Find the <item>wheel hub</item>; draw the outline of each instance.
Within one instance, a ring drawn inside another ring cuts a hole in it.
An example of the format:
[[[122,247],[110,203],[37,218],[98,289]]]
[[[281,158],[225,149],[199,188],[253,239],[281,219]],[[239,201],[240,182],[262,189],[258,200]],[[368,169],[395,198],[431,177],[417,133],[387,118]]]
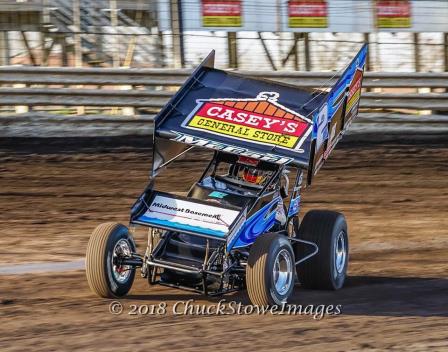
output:
[[[282,295],[286,294],[289,290],[293,280],[293,261],[290,254],[286,249],[282,249],[277,255],[275,259],[273,271],[274,285],[276,290],[278,294]]]
[[[345,235],[344,231],[341,231],[338,235],[335,241],[334,251],[335,255],[334,254],[335,266],[335,276],[336,276],[342,273],[345,267],[347,256],[347,251],[346,246]]]
[[[121,258],[131,255],[131,247],[129,242],[125,239],[120,239],[115,245],[114,247],[112,261],[112,269],[114,277],[119,283],[123,283],[127,281],[131,274],[132,266],[118,265],[117,264]]]

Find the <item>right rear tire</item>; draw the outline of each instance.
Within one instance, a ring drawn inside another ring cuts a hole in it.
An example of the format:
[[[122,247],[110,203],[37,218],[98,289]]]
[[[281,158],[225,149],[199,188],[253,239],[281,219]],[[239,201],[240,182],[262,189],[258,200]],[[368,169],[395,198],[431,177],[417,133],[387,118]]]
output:
[[[345,281],[348,263],[348,256],[349,250],[348,243],[347,226],[345,218],[341,213],[325,210],[310,210],[304,217],[299,227],[297,238],[316,243],[319,249],[318,253],[312,257],[297,265],[297,274],[299,281],[303,287],[313,289],[323,289],[336,290],[341,288]],[[299,243],[295,243],[295,252],[297,260],[299,260],[312,252],[311,246]]]

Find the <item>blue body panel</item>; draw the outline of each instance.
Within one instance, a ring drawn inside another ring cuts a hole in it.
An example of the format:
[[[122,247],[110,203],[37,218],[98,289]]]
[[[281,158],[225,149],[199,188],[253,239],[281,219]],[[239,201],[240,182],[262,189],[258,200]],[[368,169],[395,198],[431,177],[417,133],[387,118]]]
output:
[[[347,87],[352,81],[357,69],[364,69],[367,56],[367,45],[364,45],[349,65],[328,94],[324,103],[320,108],[324,107],[327,109],[326,118],[324,121],[318,121],[318,118],[320,110],[318,110],[314,113],[313,120],[313,126],[312,139],[316,139],[318,133],[319,125],[323,124],[328,125],[344,100],[339,98],[344,94]],[[323,130],[324,139],[328,139],[328,129]]]
[[[236,236],[231,242],[227,244],[227,249],[228,251],[234,248],[238,248],[245,247],[252,244],[256,239],[260,235],[270,230],[274,226],[277,206],[281,197],[277,197],[253,214],[247,219],[239,232]]]
[[[299,194],[298,196],[290,201],[288,212],[288,217],[294,216],[295,215],[299,213],[300,207],[300,202],[301,198]]]

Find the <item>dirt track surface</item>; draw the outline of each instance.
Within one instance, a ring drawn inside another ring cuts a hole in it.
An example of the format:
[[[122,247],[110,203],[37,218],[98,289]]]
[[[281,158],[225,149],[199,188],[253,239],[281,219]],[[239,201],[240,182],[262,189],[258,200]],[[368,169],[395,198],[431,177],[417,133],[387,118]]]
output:
[[[342,304],[342,314],[315,320],[311,316],[277,315],[175,316],[170,312],[176,301],[193,298],[197,303],[211,305],[219,300],[161,287],[149,287],[143,279],[137,277],[130,295],[120,301],[126,310],[118,317],[109,313],[109,301],[97,298],[89,292],[83,271],[32,275],[0,276],[0,350],[96,350],[173,351],[224,350],[265,351],[330,350],[448,350],[448,222],[447,218],[448,200],[448,146],[439,141],[436,145],[421,143],[385,145],[365,144],[345,144],[340,146],[316,178],[313,187],[303,195],[303,212],[312,208],[327,208],[343,212],[348,219],[351,250],[350,276],[345,289],[337,292],[306,291],[297,286],[290,304]],[[132,147],[119,146],[115,141],[83,147],[66,142],[53,144],[9,143],[0,144],[0,221],[2,237],[0,265],[29,262],[77,260],[84,255],[89,234],[97,224],[106,221],[127,221],[128,209],[145,185],[151,158],[149,147],[143,142],[134,142]],[[205,163],[203,156],[193,156],[166,171],[161,189],[183,192],[198,176]],[[144,305],[157,304],[167,302],[169,314],[161,316],[128,316],[131,304]],[[223,297],[228,301],[236,300],[248,304],[243,293]]]

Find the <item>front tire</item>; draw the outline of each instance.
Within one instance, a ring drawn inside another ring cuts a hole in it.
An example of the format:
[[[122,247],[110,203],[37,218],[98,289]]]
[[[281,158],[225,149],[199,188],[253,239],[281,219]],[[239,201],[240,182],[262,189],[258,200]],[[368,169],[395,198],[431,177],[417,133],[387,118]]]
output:
[[[297,265],[297,274],[299,281],[303,287],[313,289],[322,289],[337,290],[343,287],[346,275],[348,264],[348,256],[349,250],[347,228],[345,217],[340,213],[332,211],[322,210],[310,210],[305,216],[298,229],[298,238],[308,241],[316,243],[319,249],[318,253],[309,259]],[[310,246],[299,243],[295,244],[295,252],[297,260],[305,256],[310,253]]]
[[[86,274],[88,283],[92,291],[99,296],[105,298],[120,297],[126,295],[132,287],[135,275],[135,268],[133,267],[116,265],[116,258],[122,256],[128,256],[135,251],[135,243],[127,227],[121,224],[112,222],[100,224],[93,232],[88,243],[86,255]]]
[[[253,305],[263,306],[280,305],[286,302],[294,287],[294,253],[290,242],[287,237],[276,233],[267,233],[257,238],[250,250],[246,271],[246,282],[249,298]]]

